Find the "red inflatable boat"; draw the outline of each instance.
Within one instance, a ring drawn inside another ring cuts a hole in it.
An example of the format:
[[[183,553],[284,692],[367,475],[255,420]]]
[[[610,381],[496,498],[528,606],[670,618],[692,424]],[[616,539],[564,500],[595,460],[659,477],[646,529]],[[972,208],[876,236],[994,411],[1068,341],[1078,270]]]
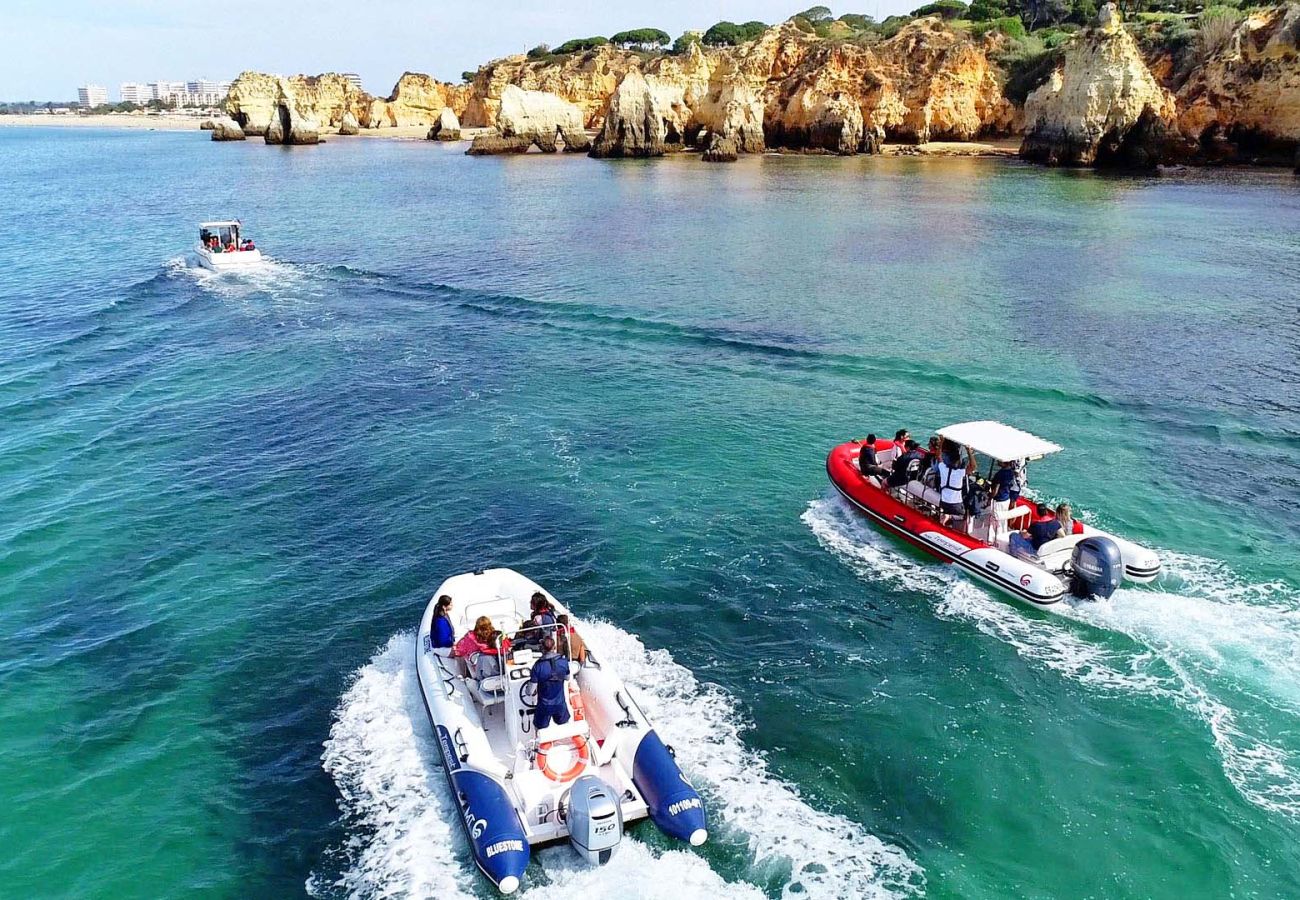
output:
[[[1160,562],[1154,552],[1076,521],[1074,532],[1044,543],[1035,553],[1011,553],[1007,533],[1030,525],[1035,515],[1035,505],[1023,498],[994,523],[992,510],[981,517],[940,524],[938,491],[917,480],[895,489],[886,489],[878,477],[863,475],[858,466],[863,443],[856,439],[833,448],[825,464],[832,484],[857,509],[885,531],[903,539],[946,562],[951,562],[979,581],[1037,607],[1051,607],[1072,592],[1080,596],[1109,596],[1121,578],[1136,582],[1149,582],[1159,574]],[[1059,451],[1059,446],[997,422],[969,422],[940,429],[939,435],[988,458],[991,470],[1002,460],[1028,461]],[[876,441],[877,463],[888,469],[899,452],[892,441]]]

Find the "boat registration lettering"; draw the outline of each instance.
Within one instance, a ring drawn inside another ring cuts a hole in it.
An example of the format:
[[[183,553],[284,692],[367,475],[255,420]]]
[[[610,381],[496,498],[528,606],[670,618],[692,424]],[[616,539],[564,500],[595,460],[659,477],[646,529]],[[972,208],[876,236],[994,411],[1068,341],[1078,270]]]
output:
[[[927,541],[935,545],[953,555],[961,555],[967,552],[970,548],[951,538],[941,533],[933,532],[925,532],[921,536]]]
[[[460,760],[452,743],[451,738],[446,728],[441,725],[437,725],[437,735],[444,761],[449,770],[453,771],[460,768]]]
[[[523,852],[523,841],[516,839],[508,839],[497,842],[486,847],[484,852],[486,857],[491,858],[498,854],[512,851],[519,852]]]
[[[698,797],[691,797],[672,804],[668,807],[668,812],[670,816],[675,816],[688,809],[696,809],[701,808],[702,804]]]

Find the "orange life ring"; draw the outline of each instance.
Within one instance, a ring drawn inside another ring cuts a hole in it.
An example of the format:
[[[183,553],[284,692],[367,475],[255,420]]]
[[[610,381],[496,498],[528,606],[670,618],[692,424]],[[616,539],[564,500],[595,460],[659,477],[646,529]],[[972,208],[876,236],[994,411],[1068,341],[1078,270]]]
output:
[[[571,681],[569,688],[569,703],[575,721],[584,721],[585,717],[585,709],[580,690],[575,683]]]
[[[574,748],[575,754],[573,765],[566,771],[562,773],[557,773],[551,768],[547,759],[547,755],[555,742],[548,742],[539,744],[536,760],[539,770],[548,778],[559,783],[566,783],[576,778],[585,768],[590,758],[587,738],[578,735],[568,740]]]

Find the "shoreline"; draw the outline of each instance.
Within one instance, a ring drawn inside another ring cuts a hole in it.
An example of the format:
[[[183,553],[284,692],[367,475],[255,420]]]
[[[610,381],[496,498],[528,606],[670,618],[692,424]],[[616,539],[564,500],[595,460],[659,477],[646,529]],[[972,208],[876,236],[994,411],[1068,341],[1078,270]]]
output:
[[[200,132],[199,124],[209,116],[198,117],[171,115],[150,116],[125,114],[53,116],[0,114],[0,127],[64,128],[87,129],[95,128],[177,132],[186,131]],[[888,143],[882,146],[879,155],[888,157],[1013,158],[1018,155],[1020,140],[1016,138],[999,138],[980,141],[937,141],[919,145]],[[407,125],[390,127],[361,129],[357,135],[347,137],[409,141],[425,141],[430,125]],[[468,144],[479,134],[493,132],[492,128],[462,127],[462,140],[445,142],[449,144]],[[335,131],[321,131],[324,139],[340,139]],[[251,136],[247,141],[256,142],[261,138]]]

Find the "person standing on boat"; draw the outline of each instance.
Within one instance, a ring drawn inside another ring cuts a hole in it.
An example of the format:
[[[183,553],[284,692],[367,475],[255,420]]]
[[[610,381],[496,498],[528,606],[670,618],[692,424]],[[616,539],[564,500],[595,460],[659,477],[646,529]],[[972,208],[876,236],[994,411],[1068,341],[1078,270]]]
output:
[[[449,595],[442,595],[437,599],[431,626],[431,646],[436,649],[451,648],[455,645],[454,630],[450,620],[450,614],[452,599]]]
[[[967,477],[974,469],[974,454],[968,448],[966,460],[962,460],[959,446],[953,442],[945,439],[940,446],[936,468],[940,495],[940,524],[947,525],[960,518],[964,531],[966,524],[965,490]]]
[[[1018,476],[1012,460],[1003,460],[999,462],[999,467],[990,480],[992,495],[992,514],[989,540],[996,545],[1007,533],[1007,522],[1014,495],[1018,500],[1019,490],[1017,483]]]
[[[537,687],[537,702],[534,715],[534,725],[539,731],[553,722],[562,726],[570,720],[570,714],[566,700],[566,683],[570,673],[569,660],[556,652],[556,643],[553,637],[548,636],[542,640],[542,657],[533,664],[529,680]]]

